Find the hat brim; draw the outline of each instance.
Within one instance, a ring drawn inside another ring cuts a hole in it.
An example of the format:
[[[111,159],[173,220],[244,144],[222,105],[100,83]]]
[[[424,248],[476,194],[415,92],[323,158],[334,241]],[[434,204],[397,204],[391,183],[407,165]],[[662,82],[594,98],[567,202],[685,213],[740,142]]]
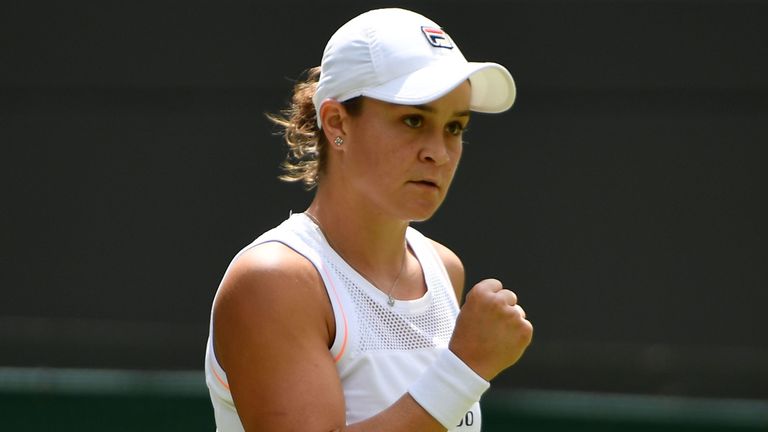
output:
[[[365,96],[386,102],[405,105],[417,105],[429,103],[446,95],[464,81],[469,80],[472,88],[469,110],[486,113],[498,113],[508,110],[513,105],[516,95],[515,83],[509,71],[504,67],[495,63],[482,63],[474,62],[458,63],[452,62],[448,64],[437,62],[406,75],[402,76],[378,86],[345,95],[337,100],[343,101],[358,96]]]

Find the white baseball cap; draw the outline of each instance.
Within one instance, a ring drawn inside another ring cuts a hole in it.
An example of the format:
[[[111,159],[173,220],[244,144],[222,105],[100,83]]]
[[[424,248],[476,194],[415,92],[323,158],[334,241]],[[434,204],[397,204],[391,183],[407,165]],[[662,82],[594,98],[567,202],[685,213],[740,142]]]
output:
[[[445,95],[469,78],[472,87],[470,109],[477,112],[496,113],[508,110],[514,102],[516,93],[514,80],[506,68],[496,63],[482,62],[468,62],[451,38],[433,21],[419,14],[404,9],[390,8],[373,10],[359,15],[340,27],[327,43],[321,63],[321,74],[313,101],[317,114],[318,127],[322,127],[319,112],[324,101],[332,99],[342,102],[360,96],[364,96],[390,103],[406,105],[416,105],[428,103]]]

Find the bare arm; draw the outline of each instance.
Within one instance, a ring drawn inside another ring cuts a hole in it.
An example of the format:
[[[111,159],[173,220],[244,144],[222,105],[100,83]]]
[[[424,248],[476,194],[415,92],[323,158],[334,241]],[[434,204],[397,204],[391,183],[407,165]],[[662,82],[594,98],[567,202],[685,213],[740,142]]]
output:
[[[283,245],[270,243],[249,250],[237,261],[224,280],[214,308],[214,338],[217,357],[227,374],[233,399],[245,431],[383,431],[417,430],[426,432],[446,430],[407,394],[391,406],[370,419],[346,427],[343,391],[334,361],[329,351],[335,329],[333,313],[319,275],[310,263]]]

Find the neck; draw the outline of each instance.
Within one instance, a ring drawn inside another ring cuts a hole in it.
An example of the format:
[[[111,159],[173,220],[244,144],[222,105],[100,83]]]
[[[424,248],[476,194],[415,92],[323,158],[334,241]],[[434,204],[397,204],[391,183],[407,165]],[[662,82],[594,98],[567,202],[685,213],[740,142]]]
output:
[[[315,198],[306,211],[317,220],[326,239],[341,257],[362,274],[369,278],[371,283],[386,292],[395,281],[398,275],[402,273],[405,260],[407,261],[407,252],[405,237],[408,221],[398,220],[360,204],[360,202],[351,203],[342,196],[336,197],[319,187]]]

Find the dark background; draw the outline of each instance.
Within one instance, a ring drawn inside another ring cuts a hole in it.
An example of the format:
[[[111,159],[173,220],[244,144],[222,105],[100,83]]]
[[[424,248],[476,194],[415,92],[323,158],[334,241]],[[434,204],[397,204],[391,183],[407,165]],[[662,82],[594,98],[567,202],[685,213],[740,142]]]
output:
[[[211,300],[224,269],[234,253],[260,233],[308,204],[312,194],[276,180],[285,150],[263,114],[283,108],[295,77],[318,63],[327,38],[340,25],[365,9],[402,4],[432,18],[445,28],[470,60],[494,60],[509,67],[520,91],[514,109],[501,116],[474,115],[461,167],[448,200],[432,221],[416,227],[454,249],[464,259],[469,283],[496,276],[516,291],[536,328],[535,341],[522,361],[498,379],[505,387],[768,399],[768,315],[766,172],[768,125],[768,4],[756,1],[425,1],[404,2],[92,1],[4,2],[0,5],[0,109],[1,177],[0,366],[201,370]]]

